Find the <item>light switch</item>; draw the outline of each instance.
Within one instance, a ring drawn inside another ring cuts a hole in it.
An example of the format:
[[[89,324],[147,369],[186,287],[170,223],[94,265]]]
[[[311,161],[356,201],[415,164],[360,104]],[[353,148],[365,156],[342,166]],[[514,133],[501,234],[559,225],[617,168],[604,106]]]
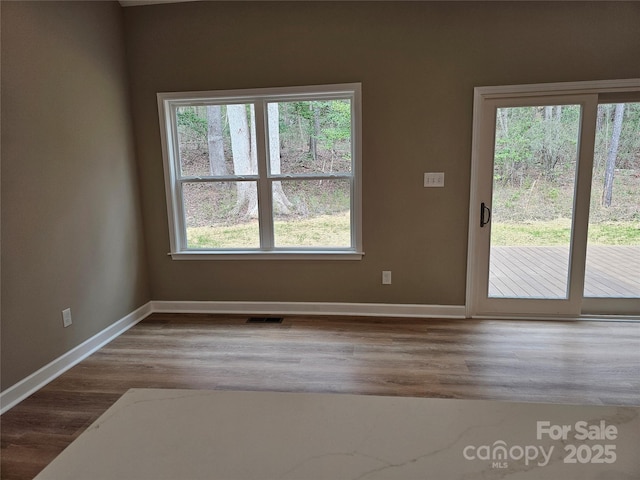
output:
[[[71,309],[69,308],[68,308],[62,311],[63,322],[63,325],[65,328],[70,326],[72,323]]]
[[[424,187],[444,187],[444,172],[431,172],[429,173],[424,173]]]

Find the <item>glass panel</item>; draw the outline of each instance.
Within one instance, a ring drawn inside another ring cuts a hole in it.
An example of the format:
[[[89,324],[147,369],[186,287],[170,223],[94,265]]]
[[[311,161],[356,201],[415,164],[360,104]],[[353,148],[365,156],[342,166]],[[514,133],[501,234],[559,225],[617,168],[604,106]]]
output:
[[[268,103],[269,146],[270,170],[272,174],[347,173],[352,171],[351,146],[351,101],[347,99],[335,100]]]
[[[570,241],[572,224],[580,114],[580,105],[557,105],[551,106],[497,108],[493,182],[489,286],[488,297],[562,299],[567,298]]]
[[[640,297],[640,103],[599,104],[597,119],[587,252],[584,297]]]
[[[231,105],[181,106],[176,110],[181,174],[183,177],[198,176],[256,175],[258,171],[257,166],[254,105],[245,104]]]
[[[257,182],[251,181],[240,182],[183,183],[183,200],[187,241],[187,248],[194,249],[217,248],[260,248],[257,202]]]
[[[274,213],[274,239],[276,247],[351,247],[350,190],[350,181],[342,179],[334,180],[290,180],[272,183]]]

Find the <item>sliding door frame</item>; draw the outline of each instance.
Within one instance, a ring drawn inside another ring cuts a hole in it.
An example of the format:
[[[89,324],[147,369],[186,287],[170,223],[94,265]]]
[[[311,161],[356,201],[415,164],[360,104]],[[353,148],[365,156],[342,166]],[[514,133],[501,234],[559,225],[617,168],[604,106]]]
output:
[[[474,88],[471,186],[470,193],[466,305],[467,317],[504,316],[532,318],[575,318],[585,314],[605,314],[609,313],[638,314],[632,299],[599,299],[583,298],[584,278],[593,156],[597,107],[599,103],[637,101],[640,96],[640,79],[482,87]],[[569,292],[567,300],[489,299],[487,289],[489,270],[489,235],[480,229],[479,223],[481,202],[491,199],[491,185],[487,186],[486,160],[493,157],[496,108],[504,106],[551,104],[557,100],[561,104],[572,98],[582,106],[572,232],[573,241],[570,256]]]

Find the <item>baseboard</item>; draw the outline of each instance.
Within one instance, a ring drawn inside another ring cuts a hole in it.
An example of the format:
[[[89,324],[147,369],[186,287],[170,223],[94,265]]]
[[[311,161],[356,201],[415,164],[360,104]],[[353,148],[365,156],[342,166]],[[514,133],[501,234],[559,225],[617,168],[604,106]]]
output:
[[[427,318],[465,318],[465,306],[435,305],[395,304],[360,303],[292,302],[275,302],[181,301],[151,301],[153,312],[176,313],[209,313],[232,314],[269,314],[312,315],[342,315]]]
[[[152,312],[152,302],[149,302],[114,323],[100,332],[38,370],[0,394],[0,414],[10,409],[21,401],[47,384],[121,334],[142,320]]]

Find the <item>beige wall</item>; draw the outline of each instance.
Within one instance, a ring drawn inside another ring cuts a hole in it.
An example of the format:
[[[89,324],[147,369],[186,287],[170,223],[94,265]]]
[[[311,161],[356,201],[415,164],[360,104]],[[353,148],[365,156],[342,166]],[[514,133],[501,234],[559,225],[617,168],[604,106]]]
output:
[[[464,305],[471,146],[472,97],[474,86],[640,77],[640,3],[600,2],[523,3],[399,2],[283,2],[197,2],[185,4],[137,7],[124,10],[134,115],[152,296],[158,300],[222,300],[368,302]],[[169,245],[156,100],[156,92],[303,85],[362,81],[363,121],[364,259],[357,261],[172,261],[167,255]],[[428,171],[445,171],[445,189],[423,189],[422,174]],[[382,270],[393,270],[393,285],[381,286]]]
[[[602,2],[579,3],[343,2],[202,2],[122,8],[115,2],[1,2],[2,30],[2,253],[2,389],[7,388],[152,298],[159,300],[244,300],[408,303],[455,305],[464,304],[473,86],[640,77],[640,2]],[[363,118],[364,260],[353,261],[173,261],[167,256],[169,241],[155,92],[341,83],[363,82]],[[445,171],[445,189],[423,189],[422,174],[427,171]],[[62,329],[60,311],[71,306],[75,325]],[[392,286],[380,285],[382,269],[394,271]],[[128,111],[132,105],[133,135]],[[126,45],[128,72],[123,60]]]
[[[116,3],[72,2],[68,4],[20,2],[1,2],[2,174],[1,196],[2,216],[2,344],[2,388],[5,389],[103,329],[149,300],[130,115],[125,61],[122,8]],[[74,324],[67,328],[62,327],[61,310],[71,306]]]

